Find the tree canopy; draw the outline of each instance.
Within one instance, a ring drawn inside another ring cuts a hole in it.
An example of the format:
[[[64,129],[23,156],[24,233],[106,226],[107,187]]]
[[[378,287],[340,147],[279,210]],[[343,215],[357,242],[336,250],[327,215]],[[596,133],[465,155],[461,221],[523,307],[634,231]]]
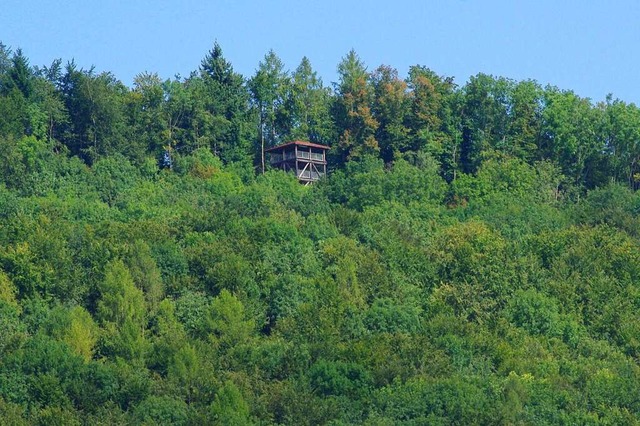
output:
[[[32,66],[24,52],[0,45],[0,424],[371,424],[634,424],[640,422],[640,192],[640,113],[637,106],[611,97],[595,103],[568,90],[479,73],[460,85],[421,64],[410,67],[405,78],[389,64],[370,69],[353,50],[338,63],[339,82],[325,85],[306,57],[290,72],[273,50],[266,54],[253,76],[238,75],[216,42],[190,76],[163,80],[154,72],[141,72],[129,88],[107,71],[86,70],[60,60],[41,68]],[[301,186],[293,175],[263,164],[263,149],[295,138],[330,145],[330,174],[312,186]]]

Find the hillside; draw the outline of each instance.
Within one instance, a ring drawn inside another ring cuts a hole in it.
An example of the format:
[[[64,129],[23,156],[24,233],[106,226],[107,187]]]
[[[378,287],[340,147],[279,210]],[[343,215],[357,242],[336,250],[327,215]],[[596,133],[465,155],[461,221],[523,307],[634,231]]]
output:
[[[353,51],[338,66],[342,81],[326,89],[305,60],[292,74],[285,71],[272,51],[249,80],[235,73],[217,44],[190,77],[161,82],[154,74],[141,74],[133,88],[124,87],[114,76],[56,62],[42,69],[31,67],[25,55],[2,46],[0,57],[0,417],[6,424],[238,424],[408,424],[634,424],[640,422],[640,196],[636,191],[640,178],[640,112],[636,106],[611,99],[595,104],[568,91],[479,74],[463,86],[416,65],[405,82],[387,65],[369,73]],[[313,186],[304,186],[282,171],[261,168],[261,148],[297,138],[331,145],[331,174]],[[172,168],[161,167],[164,151],[171,154]]]

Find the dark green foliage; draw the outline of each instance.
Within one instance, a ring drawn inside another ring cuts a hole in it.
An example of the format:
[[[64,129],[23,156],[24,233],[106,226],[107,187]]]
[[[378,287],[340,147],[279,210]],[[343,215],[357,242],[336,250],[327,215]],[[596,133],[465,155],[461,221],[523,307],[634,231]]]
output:
[[[69,112],[69,122],[63,129],[63,138],[71,152],[90,162],[95,161],[102,156],[118,152],[124,154],[128,154],[131,145],[125,143],[126,124],[124,114],[124,99],[127,89],[112,75],[108,73],[95,74],[93,70],[78,70],[74,63],[68,63],[61,84],[61,90],[66,108]]]
[[[319,394],[327,396],[332,395],[345,395],[355,399],[364,396],[370,391],[371,377],[361,365],[353,363],[335,362],[326,361],[322,360],[314,364],[310,369],[308,373],[312,388]]]
[[[151,396],[138,404],[133,415],[136,423],[146,425],[162,424],[183,425],[187,423],[188,417],[188,407],[184,401],[175,399],[170,397],[165,397]]]
[[[484,389],[478,384],[454,376],[453,378],[431,381],[417,380],[380,389],[375,396],[375,404],[382,414],[382,418],[394,423],[409,424],[487,424],[498,420],[499,416],[496,412],[495,397],[490,389]]]

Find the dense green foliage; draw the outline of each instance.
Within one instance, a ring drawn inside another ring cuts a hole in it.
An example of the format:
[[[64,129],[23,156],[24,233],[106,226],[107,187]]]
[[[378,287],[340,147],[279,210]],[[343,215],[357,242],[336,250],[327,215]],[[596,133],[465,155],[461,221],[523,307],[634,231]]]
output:
[[[189,78],[161,81],[156,74],[140,74],[131,90],[108,73],[95,73],[56,61],[50,67],[32,68],[23,54],[0,45],[0,419],[7,424],[225,424],[372,424],[634,424],[640,421],[640,197],[640,110],[613,98],[595,105],[571,92],[479,74],[462,87],[424,67],[412,67],[404,81],[387,65],[370,72],[353,51],[338,66],[340,80],[332,90],[324,86],[305,58],[291,75],[271,51],[248,81],[234,71],[217,44]],[[261,173],[261,149],[296,137],[332,145],[332,174],[314,186],[302,186],[290,175],[274,169]],[[161,168],[164,150],[172,154],[172,168]]]

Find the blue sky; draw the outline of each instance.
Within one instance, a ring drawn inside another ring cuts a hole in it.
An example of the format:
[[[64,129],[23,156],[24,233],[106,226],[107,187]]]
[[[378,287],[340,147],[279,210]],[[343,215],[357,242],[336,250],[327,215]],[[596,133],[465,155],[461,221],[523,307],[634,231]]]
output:
[[[453,76],[459,85],[480,72],[521,80],[530,78],[600,101],[609,93],[625,101],[640,104],[640,1],[636,0],[519,0],[333,1],[237,0],[203,1],[65,0],[58,2],[39,0],[3,0],[0,15],[0,40],[13,48],[21,47],[33,65],[49,65],[54,58],[73,59],[85,69],[94,64],[98,71],[110,71],[129,86],[135,75],[144,71],[158,72],[164,79],[180,73],[184,77],[196,68],[216,39],[237,71],[249,78],[268,49],[274,49],[289,69],[294,70],[303,56],[307,56],[326,84],[336,80],[336,67],[341,58],[353,47],[371,70],[382,64],[394,66],[404,77],[410,65],[425,65],[442,75]]]

